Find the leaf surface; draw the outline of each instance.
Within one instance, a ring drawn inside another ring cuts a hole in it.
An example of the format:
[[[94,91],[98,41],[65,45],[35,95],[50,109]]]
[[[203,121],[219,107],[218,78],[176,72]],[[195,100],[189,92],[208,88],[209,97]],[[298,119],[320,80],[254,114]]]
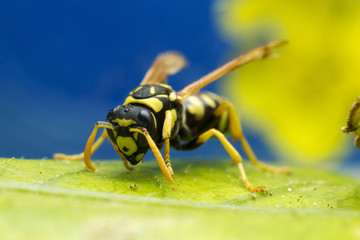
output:
[[[189,238],[204,239],[237,238],[296,239],[329,238],[360,239],[360,186],[358,180],[332,171],[313,168],[293,168],[293,175],[278,175],[262,172],[253,166],[246,163],[245,167],[249,180],[255,185],[265,185],[272,195],[252,194],[246,190],[238,176],[237,167],[229,165],[229,161],[174,160],[175,182],[173,186],[165,180],[155,162],[147,162],[135,167],[135,171],[129,172],[123,167],[121,162],[109,161],[95,162],[96,172],[88,171],[81,162],[70,163],[62,161],[39,160],[0,159],[0,231],[4,239],[129,239],[156,238],[165,239],[180,239]],[[129,186],[135,183],[139,187],[132,190]]]

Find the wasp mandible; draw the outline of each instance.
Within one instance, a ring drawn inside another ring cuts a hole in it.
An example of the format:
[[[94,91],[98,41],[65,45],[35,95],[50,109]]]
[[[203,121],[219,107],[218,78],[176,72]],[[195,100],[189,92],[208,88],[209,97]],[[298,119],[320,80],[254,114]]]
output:
[[[283,167],[276,167],[267,165],[258,160],[246,139],[243,133],[238,117],[232,104],[222,97],[210,92],[199,92],[200,89],[230,72],[250,62],[266,58],[272,54],[275,48],[284,45],[287,41],[279,40],[257,47],[245,53],[190,84],[177,93],[167,83],[167,77],[176,73],[186,66],[187,62],[181,54],[174,52],[165,52],[157,57],[143,79],[140,85],[130,92],[124,103],[110,110],[105,121],[97,122],[87,142],[84,152],[76,155],[54,154],[54,159],[63,159],[73,161],[84,159],[86,166],[92,170],[96,170],[90,159],[92,153],[108,138],[128,170],[133,170],[128,164],[137,165],[149,149],[152,151],[165,178],[172,184],[174,175],[170,160],[170,146],[177,150],[193,150],[205,143],[211,137],[217,137],[225,149],[239,169],[239,173],[246,188],[252,192],[267,192],[264,186],[254,187],[248,180],[242,162],[242,158],[238,152],[226,138],[224,134],[231,133],[233,139],[240,141],[245,152],[252,163],[264,171],[280,173],[289,173],[290,169]],[[100,137],[94,143],[98,128],[105,128]],[[160,150],[164,146],[163,157]]]

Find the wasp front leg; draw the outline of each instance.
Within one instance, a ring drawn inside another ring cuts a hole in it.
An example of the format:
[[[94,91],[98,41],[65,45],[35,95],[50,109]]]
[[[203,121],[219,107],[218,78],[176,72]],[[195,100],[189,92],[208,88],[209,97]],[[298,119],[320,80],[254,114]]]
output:
[[[258,160],[247,140],[245,137],[241,127],[239,119],[233,106],[230,102],[226,101],[218,106],[214,113],[215,116],[219,116],[228,110],[229,118],[229,125],[230,131],[234,140],[238,140],[240,141],[245,152],[252,164],[264,171],[275,173],[284,173],[289,174],[291,173],[291,169],[287,167],[279,167],[268,165]]]
[[[171,165],[170,160],[170,142],[171,132],[174,122],[173,124],[173,119],[172,112],[169,110],[167,110],[165,114],[165,119],[163,127],[163,132],[162,132],[164,143],[164,160],[167,167],[173,178],[174,176],[174,172]]]
[[[168,167],[167,167],[163,158],[159,150],[149,133],[145,128],[130,128],[129,131],[132,132],[137,132],[143,135],[146,139],[149,145],[149,146],[153,153],[164,176],[172,185],[173,183],[173,178],[170,172]]]
[[[86,146],[85,151],[81,153],[73,155],[69,155],[58,153],[54,154],[53,159],[56,160],[60,159],[62,160],[73,161],[77,161],[85,159],[85,152],[87,156],[87,160],[84,160],[87,167],[92,170],[95,170],[95,168],[91,162],[90,156],[100,147],[106,138],[110,138],[109,137],[105,129],[99,138],[93,143],[94,140],[98,129],[100,127],[113,128],[104,122],[98,122],[95,126]],[[110,141],[118,154],[121,158],[125,167],[129,170],[133,170],[133,168],[129,166],[127,162],[120,152],[115,144]]]
[[[84,157],[84,152],[81,153],[72,155],[69,155],[60,153],[56,153],[53,155],[53,159],[56,160],[61,160],[74,161],[78,161],[83,159]],[[102,144],[107,137],[108,139],[108,135],[106,131],[104,130],[101,135],[92,146],[91,149],[91,153],[89,154],[93,154]]]

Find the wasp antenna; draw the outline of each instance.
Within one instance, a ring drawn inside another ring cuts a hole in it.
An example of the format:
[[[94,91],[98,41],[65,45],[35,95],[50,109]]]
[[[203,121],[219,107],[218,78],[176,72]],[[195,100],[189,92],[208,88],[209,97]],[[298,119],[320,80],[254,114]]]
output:
[[[95,125],[95,126],[87,142],[84,152],[84,162],[87,167],[91,170],[94,171],[96,170],[94,166],[91,161],[91,158],[90,158],[93,151],[92,152],[92,148],[98,129],[98,128],[102,127],[105,128],[115,130],[115,127],[109,123],[108,122],[98,121]]]
[[[277,40],[279,41],[274,41],[264,45],[262,45],[247,52],[243,54],[222,66],[209,73],[198,80],[193,82],[177,93],[178,100],[182,100],[190,96],[202,88],[232,71],[244,65],[253,61],[263,59],[268,57],[273,54],[275,48],[286,44],[288,42],[285,40]]]

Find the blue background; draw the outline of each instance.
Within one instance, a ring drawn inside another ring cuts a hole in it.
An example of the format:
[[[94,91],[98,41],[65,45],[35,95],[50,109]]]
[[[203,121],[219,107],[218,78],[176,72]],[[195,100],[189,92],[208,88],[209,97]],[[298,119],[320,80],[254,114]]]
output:
[[[66,1],[0,1],[0,130],[1,134],[0,147],[0,157],[50,158],[56,152],[74,154],[82,151],[96,121],[104,120],[109,110],[122,103],[127,94],[138,85],[156,55],[167,50],[176,50],[182,52],[188,59],[191,65],[170,79],[170,83],[175,90],[180,90],[188,84],[224,63],[234,55],[234,49],[221,35],[215,19],[216,11],[215,2],[202,0],[184,2],[179,0],[173,1],[158,0],[150,1]],[[172,151],[172,157],[191,156],[226,156],[225,152],[216,140],[207,143],[200,149],[187,153]],[[245,125],[245,132],[260,159],[274,159],[272,152],[260,138],[247,130]],[[93,157],[99,159],[118,159],[116,154],[109,143],[105,143]],[[216,93],[224,79],[205,88]],[[146,158],[153,159],[153,155],[149,152]],[[236,143],[236,148],[240,149],[240,144]]]

